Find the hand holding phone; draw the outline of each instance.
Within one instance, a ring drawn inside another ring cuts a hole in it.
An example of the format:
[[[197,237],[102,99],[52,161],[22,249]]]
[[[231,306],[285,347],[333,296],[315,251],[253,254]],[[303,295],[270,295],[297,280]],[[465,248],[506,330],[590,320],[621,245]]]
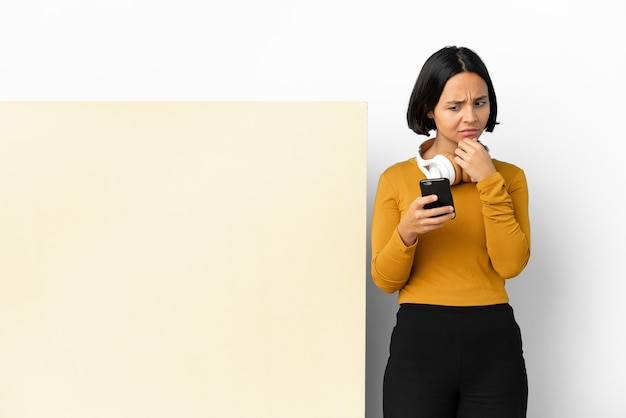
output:
[[[449,180],[446,178],[436,178],[432,179],[420,180],[420,187],[422,196],[425,196],[434,194],[438,197],[437,201],[424,205],[424,209],[429,209],[447,206],[454,206],[451,188]],[[441,214],[436,216],[442,216]]]

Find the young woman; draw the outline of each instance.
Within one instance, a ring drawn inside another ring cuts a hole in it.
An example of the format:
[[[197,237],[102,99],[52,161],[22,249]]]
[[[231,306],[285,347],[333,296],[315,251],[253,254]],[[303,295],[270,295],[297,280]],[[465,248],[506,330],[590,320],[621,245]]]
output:
[[[478,139],[484,131],[492,132],[496,124],[497,108],[496,95],[487,69],[477,54],[467,48],[445,47],[434,54],[425,62],[411,95],[407,116],[409,127],[419,135],[435,134],[420,145],[417,157],[392,165],[380,177],[372,217],[372,276],[378,287],[389,293],[398,292],[399,308],[383,385],[384,418],[510,418],[525,417],[528,391],[521,337],[505,288],[505,281],[518,275],[527,264],[530,254],[530,232],[527,183],[523,170],[511,164],[493,159]],[[420,179],[449,177],[454,205],[426,210],[424,206],[437,200],[437,195],[420,196]]]

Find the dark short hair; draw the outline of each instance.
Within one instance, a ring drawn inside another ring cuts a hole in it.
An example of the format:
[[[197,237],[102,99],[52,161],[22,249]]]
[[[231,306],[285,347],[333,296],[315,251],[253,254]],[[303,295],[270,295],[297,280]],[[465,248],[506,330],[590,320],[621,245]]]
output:
[[[447,81],[453,76],[463,72],[472,72],[480,76],[487,83],[490,108],[490,113],[485,130],[491,133],[496,125],[497,108],[496,94],[486,66],[478,55],[470,49],[464,47],[448,46],[436,52],[427,59],[420,72],[411,95],[407,113],[408,127],[418,134],[428,135],[430,131],[436,129],[434,121],[426,115],[433,110],[438,102]]]

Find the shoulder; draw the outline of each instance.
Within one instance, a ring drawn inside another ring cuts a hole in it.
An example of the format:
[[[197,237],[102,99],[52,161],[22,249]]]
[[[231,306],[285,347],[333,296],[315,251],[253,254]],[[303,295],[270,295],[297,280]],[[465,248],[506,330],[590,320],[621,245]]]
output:
[[[390,166],[384,170],[381,176],[391,178],[393,178],[409,176],[413,177],[422,174],[418,167],[415,158],[411,158],[404,161],[398,162]]]
[[[410,159],[393,164],[384,170],[380,176],[378,185],[377,198],[380,201],[391,200],[395,201],[397,206],[401,208],[408,207],[412,201],[420,195],[419,188],[419,180],[425,178],[423,174],[418,167],[415,158]]]
[[[493,159],[493,162],[496,169],[503,177],[507,184],[517,183],[522,184],[526,184],[526,178],[525,173],[523,169],[516,165],[511,163]]]
[[[515,176],[523,173],[523,169],[511,163],[502,161],[496,159],[492,159],[492,160],[497,171],[501,173],[505,177],[511,176]]]

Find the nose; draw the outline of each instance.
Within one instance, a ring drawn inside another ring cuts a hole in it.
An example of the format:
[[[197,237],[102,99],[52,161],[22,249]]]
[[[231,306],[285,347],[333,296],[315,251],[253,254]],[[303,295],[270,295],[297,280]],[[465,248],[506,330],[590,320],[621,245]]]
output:
[[[463,113],[463,119],[468,122],[474,122],[478,119],[477,116],[475,108],[472,106],[466,106]]]

